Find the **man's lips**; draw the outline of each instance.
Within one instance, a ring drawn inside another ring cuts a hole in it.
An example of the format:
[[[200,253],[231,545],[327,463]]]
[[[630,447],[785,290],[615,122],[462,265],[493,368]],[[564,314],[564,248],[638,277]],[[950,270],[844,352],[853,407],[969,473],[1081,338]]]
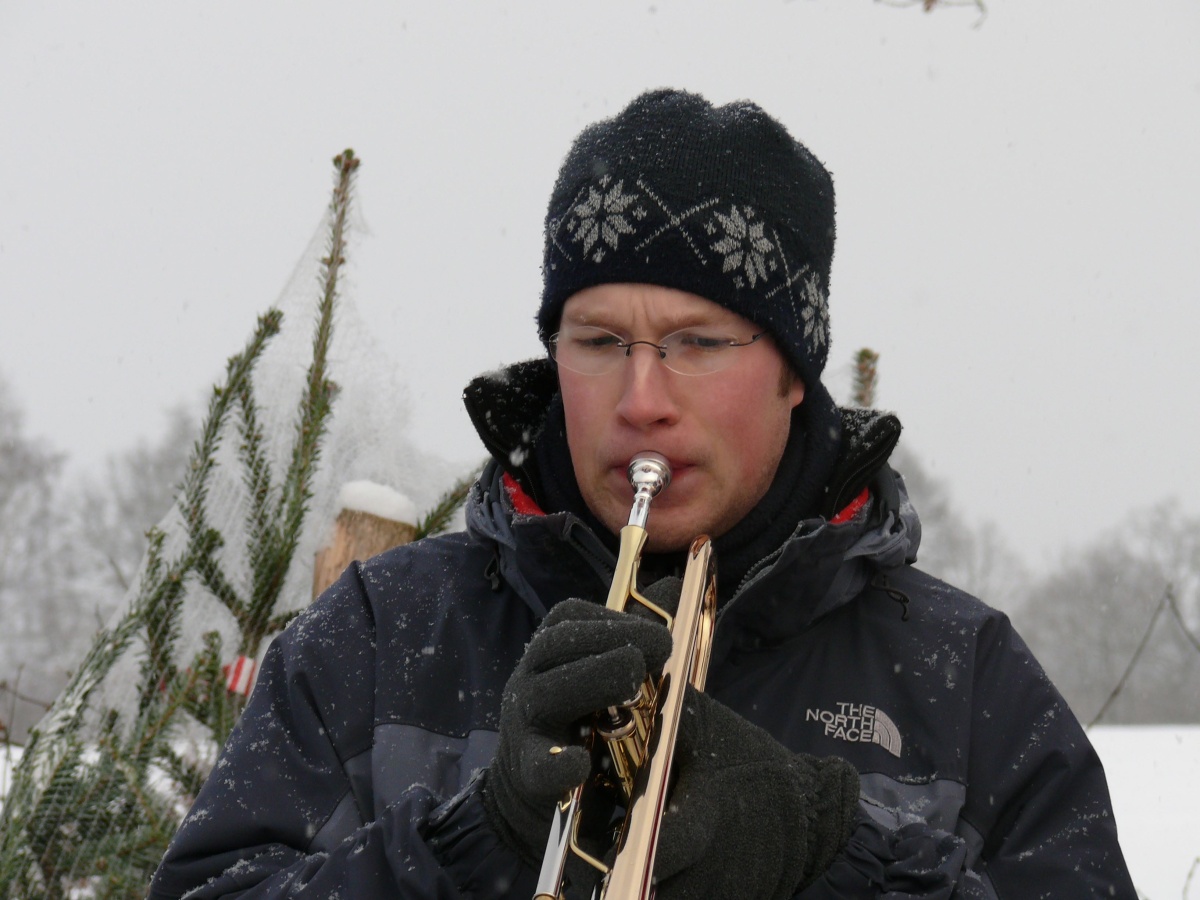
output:
[[[686,458],[682,458],[672,457],[666,454],[659,454],[666,459],[673,473],[677,470],[681,470],[693,467],[694,463]],[[628,466],[632,459],[636,458],[638,454],[633,454],[626,458],[613,460],[608,464],[610,469],[624,473],[628,470]]]
[[[667,459],[671,472],[671,485],[676,484],[679,479],[686,477],[697,468],[696,464],[685,459],[673,458],[664,454]],[[628,460],[615,462],[610,465],[609,474],[610,479],[618,481],[627,489],[632,497],[632,489],[628,481]]]

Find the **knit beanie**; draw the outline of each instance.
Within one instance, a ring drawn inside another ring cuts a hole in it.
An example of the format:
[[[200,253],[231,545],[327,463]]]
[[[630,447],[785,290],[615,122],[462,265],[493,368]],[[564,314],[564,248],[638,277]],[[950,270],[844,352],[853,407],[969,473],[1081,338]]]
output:
[[[640,95],[615,117],[591,125],[577,137],[563,165],[551,196],[545,224],[542,303],[536,320],[543,343],[558,329],[564,302],[578,290],[604,283],[646,283],[683,290],[717,303],[766,329],[807,385],[819,382],[829,351],[828,284],[834,245],[834,193],[832,179],[821,163],[778,122],[753,103],[741,101],[717,107],[695,94],[665,88]]]

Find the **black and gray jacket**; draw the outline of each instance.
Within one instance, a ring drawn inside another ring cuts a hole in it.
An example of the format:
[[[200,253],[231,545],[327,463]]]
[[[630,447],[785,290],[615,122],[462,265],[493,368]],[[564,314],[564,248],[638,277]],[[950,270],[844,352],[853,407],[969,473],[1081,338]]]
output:
[[[836,493],[870,483],[870,503],[842,525],[821,517],[805,520],[776,552],[753,568],[719,615],[707,691],[794,750],[847,758],[862,774],[861,820],[841,856],[800,898],[1136,898],[1121,854],[1102,767],[1077,721],[1004,615],[913,567],[920,528],[901,481],[885,464],[899,426],[887,416],[847,412]],[[150,897],[530,898],[536,875],[502,844],[483,812],[477,777],[495,750],[502,689],[546,609],[566,597],[604,598],[613,557],[606,543],[572,513],[516,513],[517,483],[494,461],[471,491],[465,531],[400,547],[352,568],[272,644],[248,707],[161,864]]]

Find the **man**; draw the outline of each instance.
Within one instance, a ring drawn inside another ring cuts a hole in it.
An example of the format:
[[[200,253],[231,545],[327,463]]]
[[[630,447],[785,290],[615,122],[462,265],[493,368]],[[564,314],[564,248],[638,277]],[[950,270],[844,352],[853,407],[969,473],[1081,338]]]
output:
[[[548,206],[539,329],[550,356],[475,380],[465,392],[469,412],[493,458],[468,502],[468,531],[400,548],[352,568],[273,644],[250,704],[156,875],[152,897],[531,897],[556,800],[587,776],[592,762],[577,740],[579,720],[623,699],[666,659],[672,641],[663,625],[602,607],[632,496],[624,471],[632,455],[652,449],[669,459],[674,478],[651,508],[642,580],[669,599],[684,547],[700,532],[716,538],[719,614],[706,692],[687,694],[670,809],[663,819],[656,870],[659,897],[1135,898],[1118,844],[1102,769],[1079,725],[1004,616],[913,567],[920,529],[900,478],[886,464],[901,429],[893,415],[837,409],[820,380],[829,349],[827,295],[834,240],[834,188],[825,168],[777,122],[749,102],[715,108],[696,95],[657,90],[580,134],[563,166]]]

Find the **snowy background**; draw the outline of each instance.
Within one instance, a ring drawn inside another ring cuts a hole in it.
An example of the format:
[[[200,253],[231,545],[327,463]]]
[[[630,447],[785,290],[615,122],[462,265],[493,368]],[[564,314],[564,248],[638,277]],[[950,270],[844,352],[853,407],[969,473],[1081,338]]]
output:
[[[32,431],[84,471],[167,428],[169,408],[199,401],[288,279],[320,220],[329,192],[332,155],[349,145],[361,156],[349,290],[364,325],[402,376],[402,391],[379,396],[376,415],[407,419],[412,443],[463,470],[483,455],[458,397],[478,371],[541,352],[534,335],[544,207],[558,164],[577,130],[652,86],[687,86],[719,102],[750,97],[785,122],[833,171],[839,194],[839,236],[831,294],[834,345],[827,381],[845,399],[852,353],[864,345],[882,353],[879,404],[901,414],[905,443],[974,523],[989,519],[1026,562],[1049,569],[1062,552],[1116,528],[1128,511],[1174,496],[1189,515],[1200,515],[1200,480],[1194,477],[1200,367],[1195,362],[1200,216],[1200,5],[1193,0],[988,0],[985,20],[971,6],[928,13],[866,0],[459,3],[198,2],[0,0],[0,370]],[[1123,842],[1140,890],[1154,900],[1180,897],[1198,851],[1200,729],[1096,728],[1092,733],[1109,770]]]
[[[1026,561],[1039,564],[1119,521],[1126,510],[1176,495],[1191,513],[1200,512],[1200,480],[1189,476],[1200,431],[1193,399],[1200,391],[1195,355],[1200,217],[1200,5],[1193,0],[990,0],[985,20],[970,6],[926,13],[865,0],[454,3],[193,2],[2,0],[0,13],[0,372],[27,411],[27,426],[86,467],[164,427],[167,407],[199,396],[285,281],[327,202],[331,156],[350,145],[362,156],[352,290],[364,317],[405,372],[415,442],[469,463],[482,454],[458,396],[477,371],[539,352],[531,319],[538,299],[541,219],[557,166],[575,132],[650,86],[686,86],[721,102],[749,96],[784,121],[834,172],[839,198],[839,240],[832,281],[833,350],[828,378],[836,396],[846,397],[852,352],[867,345],[882,353],[880,404],[900,412],[908,444],[975,520],[991,519]]]
[[[1197,900],[1200,896],[1200,855],[1197,838],[1196,810],[1200,797],[1200,781],[1196,777],[1196,764],[1200,756],[1200,728],[1143,727],[1096,727],[1089,732],[1106,769],[1122,846],[1138,891],[1148,900]]]

